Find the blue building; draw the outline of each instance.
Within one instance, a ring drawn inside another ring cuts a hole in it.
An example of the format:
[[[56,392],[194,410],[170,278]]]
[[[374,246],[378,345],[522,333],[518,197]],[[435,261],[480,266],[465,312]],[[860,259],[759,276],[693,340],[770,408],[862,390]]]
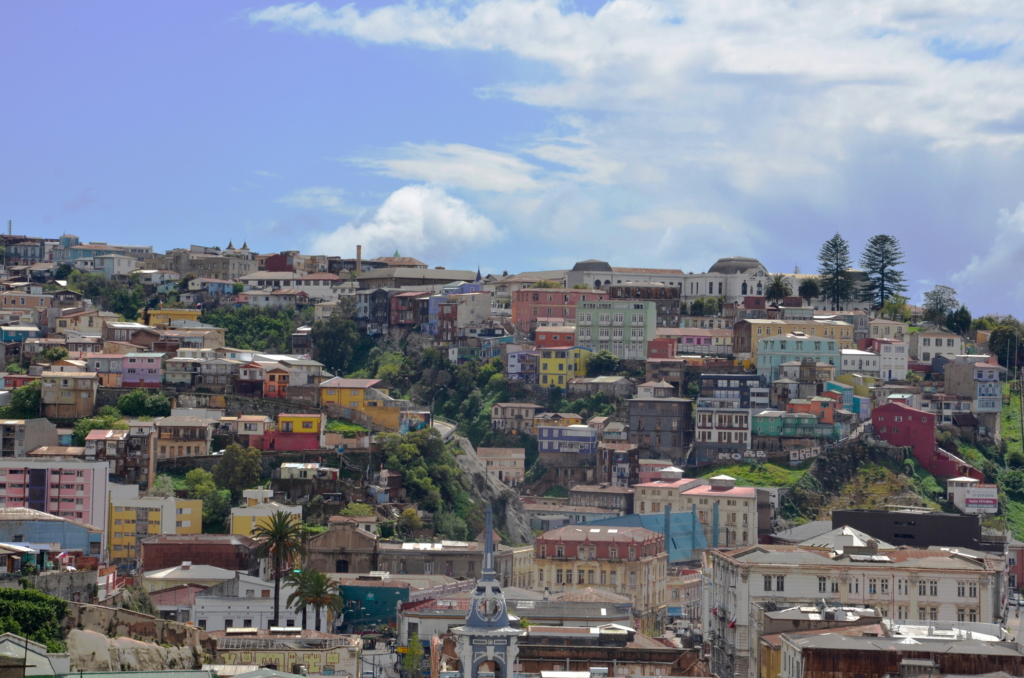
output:
[[[15,342],[20,343],[29,338],[37,338],[41,336],[41,332],[37,327],[25,325],[0,326],[0,341],[7,343]]]
[[[595,454],[597,446],[597,430],[585,425],[572,425],[568,426],[537,426],[538,449],[540,454],[549,453],[564,453]]]
[[[0,507],[0,543],[10,543],[29,546],[40,552],[41,560],[50,563],[61,551],[67,551],[70,555],[101,556],[103,536],[102,529],[79,523],[44,512],[22,507]]]

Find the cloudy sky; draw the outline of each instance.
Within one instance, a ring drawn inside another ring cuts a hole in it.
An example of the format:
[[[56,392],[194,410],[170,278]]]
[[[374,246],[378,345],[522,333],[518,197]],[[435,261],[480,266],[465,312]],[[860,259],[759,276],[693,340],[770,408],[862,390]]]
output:
[[[294,249],[352,256],[358,242],[369,257],[400,250],[436,265],[511,271],[565,267],[580,259],[601,258],[621,266],[658,266],[702,272],[720,256],[756,256],[773,271],[813,271],[819,244],[839,231],[858,254],[868,236],[888,232],[903,241],[913,299],[935,284],[952,284],[973,311],[1021,313],[1024,296],[1024,4],[1007,0],[866,2],[615,0],[426,0],[264,5],[237,2],[117,3],[18,3],[5,6],[0,39],[0,218],[13,219],[15,232],[171,247],[246,241],[256,251]]]

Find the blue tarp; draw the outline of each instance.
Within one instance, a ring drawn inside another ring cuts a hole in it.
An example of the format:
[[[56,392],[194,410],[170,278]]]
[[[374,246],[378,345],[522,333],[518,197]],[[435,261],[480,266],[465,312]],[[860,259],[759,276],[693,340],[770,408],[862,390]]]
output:
[[[698,520],[694,531],[694,517],[688,511],[670,514],[670,536],[666,545],[670,563],[690,562],[695,559],[693,550],[708,550],[707,540]],[[581,525],[596,527],[640,527],[664,534],[665,530],[665,518],[663,514],[640,515],[635,514],[590,521]]]

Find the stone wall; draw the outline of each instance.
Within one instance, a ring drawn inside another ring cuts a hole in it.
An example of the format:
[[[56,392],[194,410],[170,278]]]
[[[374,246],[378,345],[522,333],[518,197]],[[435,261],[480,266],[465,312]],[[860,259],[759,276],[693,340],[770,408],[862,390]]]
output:
[[[310,397],[306,389],[299,392],[303,400],[297,403],[288,400],[252,398],[230,394],[198,393],[187,392],[177,393],[170,389],[162,389],[168,396],[174,399],[176,407],[223,409],[231,416],[239,414],[268,416],[275,419],[280,414],[319,413],[318,407],[309,403]],[[116,406],[119,397],[135,389],[101,387],[97,389],[96,409],[107,405]]]
[[[44,593],[75,602],[87,602],[92,600],[97,584],[97,573],[94,569],[71,572],[53,572],[26,577],[34,588]],[[18,578],[12,578],[0,581],[0,588],[21,588]]]

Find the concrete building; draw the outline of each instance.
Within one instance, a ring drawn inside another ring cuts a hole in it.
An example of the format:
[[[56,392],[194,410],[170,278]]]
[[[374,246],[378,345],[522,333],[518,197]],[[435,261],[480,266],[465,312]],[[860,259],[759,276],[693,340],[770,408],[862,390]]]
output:
[[[7,506],[0,509],[0,543],[28,545],[41,554],[36,557],[37,562],[54,563],[61,552],[66,551],[72,557],[64,561],[72,565],[76,562],[76,558],[82,556],[102,558],[103,532],[101,528],[29,508]]]
[[[962,338],[958,335],[937,331],[922,331],[909,334],[910,355],[912,359],[924,362],[929,362],[937,356],[943,356],[952,361],[957,355],[963,355]]]
[[[944,390],[946,394],[963,396],[972,398],[973,406],[972,412],[981,415],[997,415],[986,419],[986,423],[991,429],[996,427],[1002,407],[1002,381],[1007,369],[989,360],[989,356],[958,355],[944,366]]]
[[[139,485],[123,485],[111,484],[110,489],[110,504],[107,530],[110,561],[116,563],[132,562],[141,559],[140,542],[147,537],[160,534],[190,535],[202,533],[202,501],[165,497],[139,496]]]
[[[183,561],[178,566],[152,571],[146,571],[142,577],[142,585],[145,591],[150,593],[185,584],[194,584],[209,587],[234,579],[238,572],[207,565],[195,565],[188,561]]]
[[[488,474],[509,485],[516,485],[522,481],[525,473],[525,448],[491,448],[479,447],[476,451],[477,455],[487,468]]]
[[[577,340],[578,345],[593,351],[608,351],[621,359],[644,360],[647,356],[647,343],[656,337],[657,325],[657,306],[655,302],[647,301],[579,301],[576,314]]]
[[[650,450],[674,460],[683,460],[693,439],[693,401],[689,399],[671,397],[672,388],[666,383],[664,393],[645,397],[642,395],[627,401],[629,409],[629,442],[644,449]]]
[[[898,620],[959,621],[994,622],[1006,616],[1000,597],[1001,565],[973,555],[946,550],[918,550],[878,552],[877,544],[854,545],[854,536],[836,544],[836,551],[826,552],[792,546],[757,545],[730,551],[709,551],[706,557],[703,615],[703,632],[711,647],[711,670],[714,674],[758,677],[761,651],[755,625],[760,607],[768,602],[778,607],[812,605],[821,598],[838,599],[842,605],[876,606],[882,616]]]
[[[692,465],[705,465],[715,462],[737,461],[748,458],[757,458],[759,452],[751,449],[753,415],[769,407],[769,389],[763,376],[741,374],[729,375],[701,374],[697,406],[695,436],[695,454],[689,456],[688,463]]]
[[[491,415],[491,426],[494,431],[505,431],[510,433],[523,432],[534,434],[533,423],[534,417],[545,409],[543,406],[530,403],[497,403],[492,406]]]
[[[251,537],[253,532],[258,525],[266,525],[269,517],[278,512],[284,512],[290,514],[296,522],[302,522],[302,507],[281,504],[272,500],[273,491],[268,489],[249,489],[243,491],[243,497],[246,502],[246,506],[232,508],[230,517],[231,533]]]
[[[274,623],[274,582],[257,577],[235,572],[234,577],[195,593],[193,606],[190,612],[190,617],[198,627],[208,632],[221,631],[232,628],[269,629],[273,626],[299,627],[302,617],[302,613],[282,603],[294,592],[294,588],[283,583],[280,590],[281,600],[281,619]],[[306,609],[307,626],[327,630],[328,612],[325,608],[321,610],[319,621],[313,606]]]
[[[571,326],[576,319],[578,302],[599,301],[607,299],[607,293],[592,289],[586,290],[559,288],[527,288],[512,293],[512,323],[518,331],[527,334],[537,329],[540,320],[555,321]]]
[[[255,554],[258,543],[251,538],[238,535],[202,534],[159,534],[139,540],[140,555],[143,569],[147,571],[160,570],[175,567],[185,560],[196,565],[208,565],[227,570],[240,571],[253,575],[259,574],[259,562]]]
[[[107,526],[108,496],[108,464],[104,462],[88,462],[80,460],[55,458],[33,459],[0,459],[0,484],[4,485],[0,490],[0,505],[9,508],[26,508],[49,513],[81,524],[94,526],[102,531]]]
[[[16,458],[25,457],[27,453],[40,447],[60,445],[56,426],[45,418],[25,420],[6,420],[0,421],[0,455],[4,458]]]

